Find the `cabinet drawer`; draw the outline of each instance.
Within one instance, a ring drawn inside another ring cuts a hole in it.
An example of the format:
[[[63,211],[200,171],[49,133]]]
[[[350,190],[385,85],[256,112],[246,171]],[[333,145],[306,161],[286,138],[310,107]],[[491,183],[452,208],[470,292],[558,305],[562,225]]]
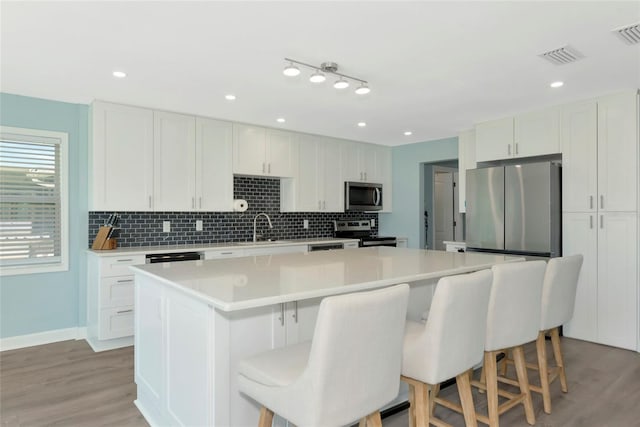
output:
[[[134,308],[132,305],[113,308],[109,308],[101,310],[99,328],[99,339],[101,340],[118,338],[122,337],[131,336],[134,334]]]
[[[101,269],[100,273],[101,277],[121,276],[130,275],[133,273],[129,268],[129,266],[136,265],[140,265],[145,263],[145,255],[129,255],[131,256],[109,257],[101,259]]]
[[[110,277],[101,279],[100,294],[100,308],[127,306],[133,305],[134,301],[134,276],[121,276],[117,277]]]
[[[227,250],[205,251],[204,254],[204,260],[214,259],[229,258],[233,258],[245,256],[244,249],[234,249],[232,250]]]

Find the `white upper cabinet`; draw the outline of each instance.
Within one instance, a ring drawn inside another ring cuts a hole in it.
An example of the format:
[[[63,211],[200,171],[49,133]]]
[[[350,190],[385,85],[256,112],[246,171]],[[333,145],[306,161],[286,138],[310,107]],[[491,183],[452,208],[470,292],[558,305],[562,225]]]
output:
[[[469,130],[459,134],[458,141],[458,172],[459,176],[458,181],[459,207],[459,212],[464,213],[466,212],[466,170],[476,168],[476,161],[475,130]]]
[[[514,122],[512,117],[480,123],[476,125],[476,162],[497,160],[509,158],[513,156]]]
[[[381,183],[385,172],[382,168],[386,168],[385,159],[379,157],[381,152],[376,145],[342,140],[341,142],[341,150],[343,162],[343,176],[345,181],[360,181],[377,183]]]
[[[233,182],[232,163],[233,123],[198,117],[196,121],[196,140],[195,151],[196,155],[195,170],[195,194],[197,210],[208,211],[233,211]]]
[[[522,114],[515,117],[511,117],[480,123],[476,127],[476,161],[480,162],[497,160],[555,154],[560,152],[560,115],[559,108],[554,107],[543,110]]]
[[[153,206],[156,211],[184,211],[196,209],[195,194],[195,141],[196,137],[194,117],[179,114],[163,112],[154,112],[154,191]]]
[[[240,124],[234,124],[233,159],[233,173],[243,175],[282,177],[292,177],[294,173],[293,161],[295,154],[295,148],[294,133]]]
[[[328,211],[333,212],[340,212],[344,211],[343,202],[343,183],[341,175],[340,147],[338,142],[332,139],[309,135],[300,135],[298,140],[297,163],[297,172],[295,180],[283,180],[281,184],[282,210],[287,211],[314,212]]]
[[[637,211],[637,190],[638,138],[637,130],[638,122],[638,111],[637,96],[635,92],[629,92],[600,98],[597,100],[598,110],[598,125],[597,129],[598,141],[598,208],[603,211]]]
[[[566,212],[594,212],[597,208],[596,204],[597,192],[598,170],[597,145],[597,105],[595,99],[563,106],[561,115],[562,129],[561,135],[562,163],[562,209]]]
[[[94,211],[148,211],[152,209],[153,180],[153,114],[151,110],[96,101],[92,105],[92,142],[90,150],[90,161],[89,174],[90,178],[89,191],[90,209]]]

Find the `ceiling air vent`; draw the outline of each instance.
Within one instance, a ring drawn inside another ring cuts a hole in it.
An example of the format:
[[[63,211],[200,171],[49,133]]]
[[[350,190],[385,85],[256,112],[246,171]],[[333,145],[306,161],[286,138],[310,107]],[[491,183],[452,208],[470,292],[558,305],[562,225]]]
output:
[[[556,65],[562,65],[574,62],[584,57],[573,48],[569,46],[565,46],[563,47],[546,52],[540,55],[539,56],[551,62]]]
[[[618,35],[620,39],[622,39],[626,44],[631,45],[640,43],[640,23],[612,30],[612,32]]]

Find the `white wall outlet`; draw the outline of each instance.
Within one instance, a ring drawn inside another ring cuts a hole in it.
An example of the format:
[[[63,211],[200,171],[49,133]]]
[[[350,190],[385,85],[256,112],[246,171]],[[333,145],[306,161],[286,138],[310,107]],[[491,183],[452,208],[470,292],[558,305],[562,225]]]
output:
[[[170,221],[163,221],[163,232],[168,233],[171,231],[171,225]]]
[[[375,227],[376,221],[375,219],[371,219],[370,221],[371,227]]]
[[[196,220],[196,224],[195,225],[196,231],[203,231],[203,221],[201,220]]]
[[[309,221],[306,219],[304,219],[303,222],[303,227],[304,229],[308,229],[309,227]]]

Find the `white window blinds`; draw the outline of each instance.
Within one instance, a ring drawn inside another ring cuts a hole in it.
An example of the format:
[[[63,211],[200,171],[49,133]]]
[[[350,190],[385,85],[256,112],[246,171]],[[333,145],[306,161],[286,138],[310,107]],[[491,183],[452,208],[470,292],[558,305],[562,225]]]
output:
[[[21,129],[18,133],[14,127],[11,132],[3,128],[0,134],[0,267],[34,267],[66,264],[66,178],[64,171],[66,159],[62,152],[66,152],[66,134]],[[42,135],[64,135],[64,137],[46,136]]]

